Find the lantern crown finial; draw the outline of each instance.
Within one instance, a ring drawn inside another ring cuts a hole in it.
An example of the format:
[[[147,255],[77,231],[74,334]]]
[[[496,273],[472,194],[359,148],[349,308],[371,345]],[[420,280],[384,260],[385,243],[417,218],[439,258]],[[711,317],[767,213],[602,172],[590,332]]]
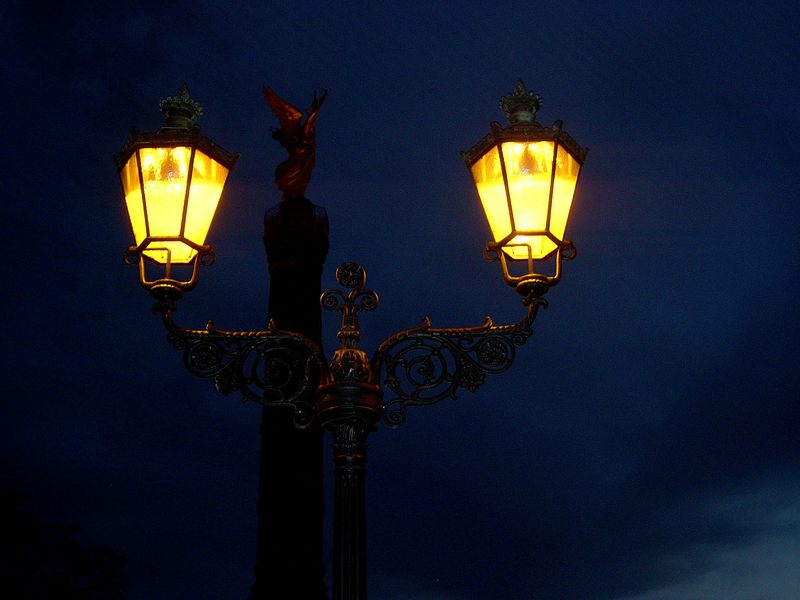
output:
[[[161,111],[165,118],[165,127],[188,129],[194,127],[199,116],[203,114],[202,106],[195,100],[190,97],[188,91],[186,84],[183,84],[176,95],[168,97],[161,101],[160,106]]]
[[[518,79],[515,88],[513,92],[505,95],[501,98],[500,106],[512,125],[519,123],[534,123],[537,111],[540,107],[542,99],[539,95],[526,89],[522,79]]]

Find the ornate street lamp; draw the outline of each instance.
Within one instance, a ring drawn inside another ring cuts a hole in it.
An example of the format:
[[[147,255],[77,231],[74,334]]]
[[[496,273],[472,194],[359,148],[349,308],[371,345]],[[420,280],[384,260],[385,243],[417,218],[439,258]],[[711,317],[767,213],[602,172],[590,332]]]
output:
[[[376,310],[379,295],[366,288],[366,271],[352,261],[339,266],[335,277],[344,290],[326,290],[320,297],[322,309],[340,311],[339,347],[328,362],[318,345],[302,334],[280,330],[272,322],[262,331],[224,331],[209,324],[203,329],[185,329],[175,324],[172,317],[181,290],[190,288],[197,280],[197,261],[189,282],[176,282],[167,275],[154,283],[141,278],[158,300],[155,308],[163,318],[171,344],[183,354],[184,364],[191,374],[212,379],[221,393],[239,392],[244,398],[272,408],[290,408],[298,429],[318,423],[333,433],[334,471],[333,600],[366,600],[365,468],[367,436],[381,419],[390,428],[404,424],[407,406],[433,404],[445,398],[455,398],[459,388],[477,391],[487,375],[505,372],[515,360],[516,351],[530,336],[538,308],[547,305],[542,295],[560,279],[562,259],[574,256],[574,247],[564,236],[578,174],[586,154],[563,130],[559,122],[547,129],[533,120],[541,99],[526,90],[520,80],[514,92],[504,97],[501,103],[511,122],[506,129],[493,122],[491,133],[463,155],[473,176],[495,240],[486,244],[485,255],[501,262],[504,279],[522,295],[528,313],[517,324],[495,325],[490,318],[476,327],[435,328],[426,317],[420,326],[395,333],[380,344],[371,357],[357,345],[361,336],[357,313]],[[267,89],[264,94],[283,125],[272,134],[290,151],[290,159],[279,167],[275,176],[288,210],[303,206],[316,211],[302,195],[310,177],[314,153],[313,131],[319,102],[315,101],[306,124],[301,126],[301,113]],[[128,253],[140,260],[191,261],[212,251],[197,238],[189,238],[183,227],[178,234],[137,234],[137,243]],[[139,175],[139,187],[125,187],[126,169],[144,173],[142,154],[134,142],[137,163],[128,168],[134,152],[125,148],[118,159],[134,231],[138,213],[130,208],[129,190],[144,189],[145,175]],[[556,257],[555,275],[537,274],[534,263]],[[232,154],[212,154],[223,168],[231,168]],[[212,157],[211,146],[197,144],[183,146]],[[511,275],[508,264],[528,267],[522,275]],[[178,231],[175,222],[164,231]],[[141,194],[147,211],[147,191]]]
[[[134,128],[125,146],[115,157],[128,213],[136,243],[126,251],[126,262],[140,264],[140,282],[158,298],[165,294],[175,297],[196,285],[200,264],[210,264],[214,258],[213,249],[205,241],[228,175],[238,156],[225,150],[200,133],[196,120],[203,113],[200,105],[190,97],[184,85],[177,95],[161,101],[161,110],[165,117],[165,125],[156,132],[141,133]],[[155,279],[149,279],[147,265],[158,266],[159,276]],[[188,275],[182,279],[178,271],[186,271]]]
[[[564,236],[580,170],[587,153],[563,130],[561,121],[557,121],[550,127],[545,127],[535,121],[542,97],[526,90],[522,80],[518,80],[515,90],[501,99],[501,106],[511,123],[505,129],[497,122],[491,122],[491,132],[462,156],[472,174],[494,239],[486,244],[485,255],[491,260],[500,260],[505,280],[524,296],[532,292],[538,296],[560,280],[562,259],[574,258],[575,248]],[[535,272],[535,261],[543,261],[555,255],[555,272],[552,276]],[[520,275],[510,274],[509,261],[515,264],[526,263],[527,269]]]

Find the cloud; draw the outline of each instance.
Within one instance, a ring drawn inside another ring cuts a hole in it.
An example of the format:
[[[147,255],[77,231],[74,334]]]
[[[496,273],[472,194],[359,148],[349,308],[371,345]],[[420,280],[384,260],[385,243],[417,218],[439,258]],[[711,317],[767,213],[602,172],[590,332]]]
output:
[[[711,513],[724,520],[733,520],[754,532],[747,541],[697,544],[678,553],[665,554],[657,558],[657,569],[667,576],[671,582],[650,590],[616,600],[682,600],[689,598],[744,600],[763,598],[778,600],[795,598],[800,585],[800,509],[797,502],[800,492],[795,484],[765,481],[758,490],[734,495],[718,501]]]
[[[686,582],[674,583],[646,593],[627,597],[618,600],[684,600],[688,598],[703,598],[709,600],[750,600],[761,598],[776,600],[796,598],[797,591],[800,587],[800,535],[797,531],[792,535],[775,534],[764,537],[752,545],[730,549],[707,549],[713,568]],[[665,564],[671,560],[677,562],[687,559],[680,557],[665,558]]]

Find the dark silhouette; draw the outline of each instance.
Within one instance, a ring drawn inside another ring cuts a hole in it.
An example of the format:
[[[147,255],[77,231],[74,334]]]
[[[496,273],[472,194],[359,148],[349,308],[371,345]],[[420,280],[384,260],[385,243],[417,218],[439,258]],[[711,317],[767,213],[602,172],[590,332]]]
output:
[[[255,581],[251,589],[251,600],[327,600],[328,596],[324,580],[323,430],[316,422],[304,430],[297,430],[293,424],[291,411],[278,411],[265,407],[262,414],[258,512],[259,516]],[[269,88],[264,88],[264,95],[282,126],[272,134],[289,152],[289,158],[276,169],[276,184],[285,199],[266,212],[264,222],[264,244],[269,263],[270,283],[268,317],[279,329],[298,332],[321,345],[321,275],[328,248],[328,218],[325,209],[303,197],[314,167],[316,114],[328,94],[317,100],[315,96],[306,124],[301,123],[302,112],[281,99]]]
[[[121,600],[126,597],[127,579],[122,572],[125,561],[110,549],[94,546],[85,547],[72,538],[80,528],[42,522],[23,508],[24,501],[22,496],[6,491],[0,491],[0,511],[2,515],[2,557],[0,561],[0,589],[5,598],[37,600],[53,599],[66,600]]]

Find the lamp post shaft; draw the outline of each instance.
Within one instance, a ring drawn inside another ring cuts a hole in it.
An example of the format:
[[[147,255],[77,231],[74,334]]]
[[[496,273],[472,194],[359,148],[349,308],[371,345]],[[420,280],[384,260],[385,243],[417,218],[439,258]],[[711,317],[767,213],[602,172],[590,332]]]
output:
[[[361,430],[356,423],[341,423],[333,427],[334,447],[334,475],[335,479],[333,568],[334,572],[333,595],[334,600],[367,600],[366,565],[365,473],[367,433]]]
[[[379,386],[362,381],[343,379],[345,373],[368,373],[368,371],[342,369],[342,363],[337,361],[344,353],[357,361],[367,356],[358,350],[344,351],[340,349],[334,356],[331,369],[334,380],[321,386],[317,393],[317,408],[319,420],[333,435],[334,481],[333,584],[333,600],[367,600],[365,491],[367,436],[381,416],[381,391]]]

